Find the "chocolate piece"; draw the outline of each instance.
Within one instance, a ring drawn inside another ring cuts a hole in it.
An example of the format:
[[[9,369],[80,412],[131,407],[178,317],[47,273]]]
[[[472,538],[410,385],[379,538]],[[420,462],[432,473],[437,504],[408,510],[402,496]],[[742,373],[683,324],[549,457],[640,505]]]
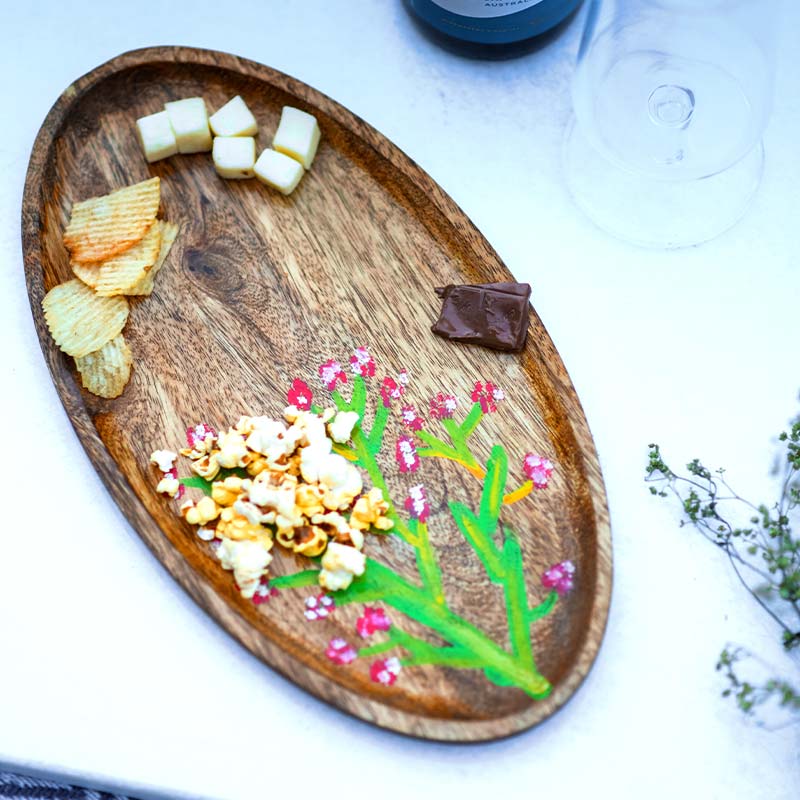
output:
[[[531,292],[531,285],[507,282],[473,285],[450,285],[434,290],[443,301],[440,317],[431,329],[434,333],[447,339],[508,352],[518,352],[522,350],[526,341],[528,325],[528,305]]]

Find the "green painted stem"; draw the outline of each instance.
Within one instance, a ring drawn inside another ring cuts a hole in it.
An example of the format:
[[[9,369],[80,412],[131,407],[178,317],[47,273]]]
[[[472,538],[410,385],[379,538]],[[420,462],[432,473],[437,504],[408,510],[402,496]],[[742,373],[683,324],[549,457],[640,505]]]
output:
[[[294,588],[314,585],[318,585],[319,570],[315,569],[310,569],[299,572],[274,578],[269,581],[269,586],[279,589]]]
[[[373,426],[367,438],[367,442],[370,453],[374,455],[378,453],[382,446],[385,430],[390,414],[391,409],[381,404],[376,410]]]
[[[503,551],[504,578],[503,585],[506,603],[509,634],[513,652],[520,662],[531,670],[536,671],[530,635],[530,623],[528,616],[527,592],[524,577],[524,572],[521,549],[512,531],[504,527],[505,539]]]
[[[461,455],[456,449],[447,445],[444,441],[425,431],[417,431],[415,435],[423,442],[427,445],[427,448],[418,449],[418,454],[431,457],[441,457],[453,460],[461,460]]]
[[[431,595],[434,601],[442,605],[446,603],[443,590],[441,571],[430,541],[427,524],[414,520],[411,524],[417,542],[416,557],[418,568],[424,585]]]
[[[380,563],[368,559],[365,574],[351,585],[350,589],[337,593],[337,602],[341,596],[344,603],[353,589],[357,599],[362,601],[365,590],[375,589],[387,605],[400,611],[413,619],[430,628],[465,654],[470,653],[470,665],[491,671],[511,684],[519,687],[535,698],[546,697],[552,689],[550,683],[535,670],[498,645],[472,624],[444,607],[432,602],[428,593],[414,586]]]
[[[551,612],[558,600],[558,594],[556,590],[552,590],[547,596],[543,602],[529,609],[526,616],[528,624],[534,623]]]
[[[464,440],[468,439],[480,423],[484,415],[479,402],[474,404],[472,408],[460,427]]]
[[[416,538],[403,519],[398,515],[394,505],[391,501],[389,492],[382,473],[375,459],[376,452],[372,452],[367,438],[358,425],[353,431],[352,438],[355,448],[355,452],[358,458],[358,464],[367,471],[373,486],[380,488],[384,498],[389,504],[389,510],[387,515],[394,523],[393,531],[404,540],[416,548],[417,544]]]

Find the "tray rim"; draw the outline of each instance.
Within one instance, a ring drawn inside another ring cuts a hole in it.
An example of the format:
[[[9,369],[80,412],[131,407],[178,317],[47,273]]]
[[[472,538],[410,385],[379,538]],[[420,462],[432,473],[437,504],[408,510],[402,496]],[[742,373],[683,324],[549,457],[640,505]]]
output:
[[[304,691],[354,717],[387,730],[426,740],[460,743],[493,741],[524,732],[553,715],[573,696],[591,670],[604,637],[610,605],[613,574],[611,533],[607,496],[595,445],[581,404],[559,354],[533,307],[530,321],[556,356],[561,375],[552,374],[552,360],[545,362],[553,385],[557,387],[582,457],[586,482],[590,484],[597,557],[597,580],[589,622],[567,675],[546,699],[534,702],[525,711],[486,720],[448,720],[416,715],[372,699],[328,679],[255,631],[238,608],[228,605],[169,544],[159,549],[139,531],[144,527],[161,533],[160,526],[143,505],[99,436],[78,388],[59,380],[61,352],[53,346],[40,309],[44,291],[39,212],[43,175],[56,141],[55,137],[75,101],[118,72],[162,62],[193,64],[231,71],[275,86],[319,108],[372,147],[381,157],[423,191],[449,224],[467,231],[506,273],[511,274],[489,242],[445,191],[404,152],[368,123],[326,95],[289,75],[250,59],[211,49],[169,45],[134,49],[107,60],[70,84],[59,96],[47,114],[34,140],[25,180],[21,217],[22,251],[29,302],[43,354],[66,414],[99,477],[135,532],[161,564],[205,613],[209,614],[220,627],[274,671]],[[294,679],[298,672],[303,673],[303,683]]]

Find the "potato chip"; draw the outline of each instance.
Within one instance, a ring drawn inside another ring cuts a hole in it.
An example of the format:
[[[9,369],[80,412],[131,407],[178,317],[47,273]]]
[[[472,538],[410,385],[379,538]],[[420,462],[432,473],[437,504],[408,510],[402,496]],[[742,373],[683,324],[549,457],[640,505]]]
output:
[[[104,196],[90,199],[74,204],[70,221],[64,234],[64,243],[71,253],[71,261],[75,263],[87,263],[104,261],[127,250],[140,241],[154,222],[160,202],[160,179],[156,177],[116,191]]]
[[[179,232],[179,225],[161,220],[156,220],[161,230],[161,244],[159,253],[156,261],[153,266],[138,283],[124,294],[134,296],[151,295],[154,285],[155,276],[161,268]]]
[[[72,269],[74,274],[101,296],[112,296],[124,294],[143,279],[154,264],[159,254],[161,235],[160,225],[157,220],[139,242],[129,249],[122,253],[102,262],[89,264],[72,263]]]
[[[81,377],[83,387],[92,393],[101,397],[111,399],[119,396],[123,391],[129,380],[133,361],[132,354],[129,347],[121,332],[98,350],[80,358],[76,358],[76,365]]]
[[[99,349],[121,332],[127,320],[129,311],[128,301],[123,297],[100,297],[78,279],[73,279],[55,287],[48,292],[42,303],[46,323],[56,343],[61,350],[77,358],[85,356]]]

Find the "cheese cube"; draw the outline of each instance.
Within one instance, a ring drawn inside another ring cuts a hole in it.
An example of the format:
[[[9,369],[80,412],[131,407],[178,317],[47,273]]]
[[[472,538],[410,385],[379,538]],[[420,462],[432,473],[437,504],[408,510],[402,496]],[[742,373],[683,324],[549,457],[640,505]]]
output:
[[[178,153],[177,141],[166,111],[162,111],[141,118],[136,121],[137,134],[147,160],[151,163]]]
[[[222,177],[228,179],[239,179],[250,178],[254,176],[254,166],[256,162],[256,153],[255,140],[251,137],[236,137],[218,136],[214,139],[212,155],[216,172]]]
[[[289,195],[297,186],[304,174],[304,170],[301,164],[288,156],[271,149],[266,149],[261,154],[256,162],[254,169],[257,178],[267,185],[277,189],[285,195]]]
[[[238,95],[233,98],[210,117],[209,122],[212,131],[215,135],[232,137],[241,136],[255,136],[258,132],[256,119],[242,98]]]
[[[310,169],[316,153],[320,138],[320,130],[315,117],[296,108],[285,106],[282,110],[280,122],[273,141],[273,148],[293,158],[302,164],[306,169]]]
[[[198,96],[164,104],[176,137],[179,153],[186,153],[206,152],[212,150],[212,138],[209,128],[207,111],[204,100]]]

